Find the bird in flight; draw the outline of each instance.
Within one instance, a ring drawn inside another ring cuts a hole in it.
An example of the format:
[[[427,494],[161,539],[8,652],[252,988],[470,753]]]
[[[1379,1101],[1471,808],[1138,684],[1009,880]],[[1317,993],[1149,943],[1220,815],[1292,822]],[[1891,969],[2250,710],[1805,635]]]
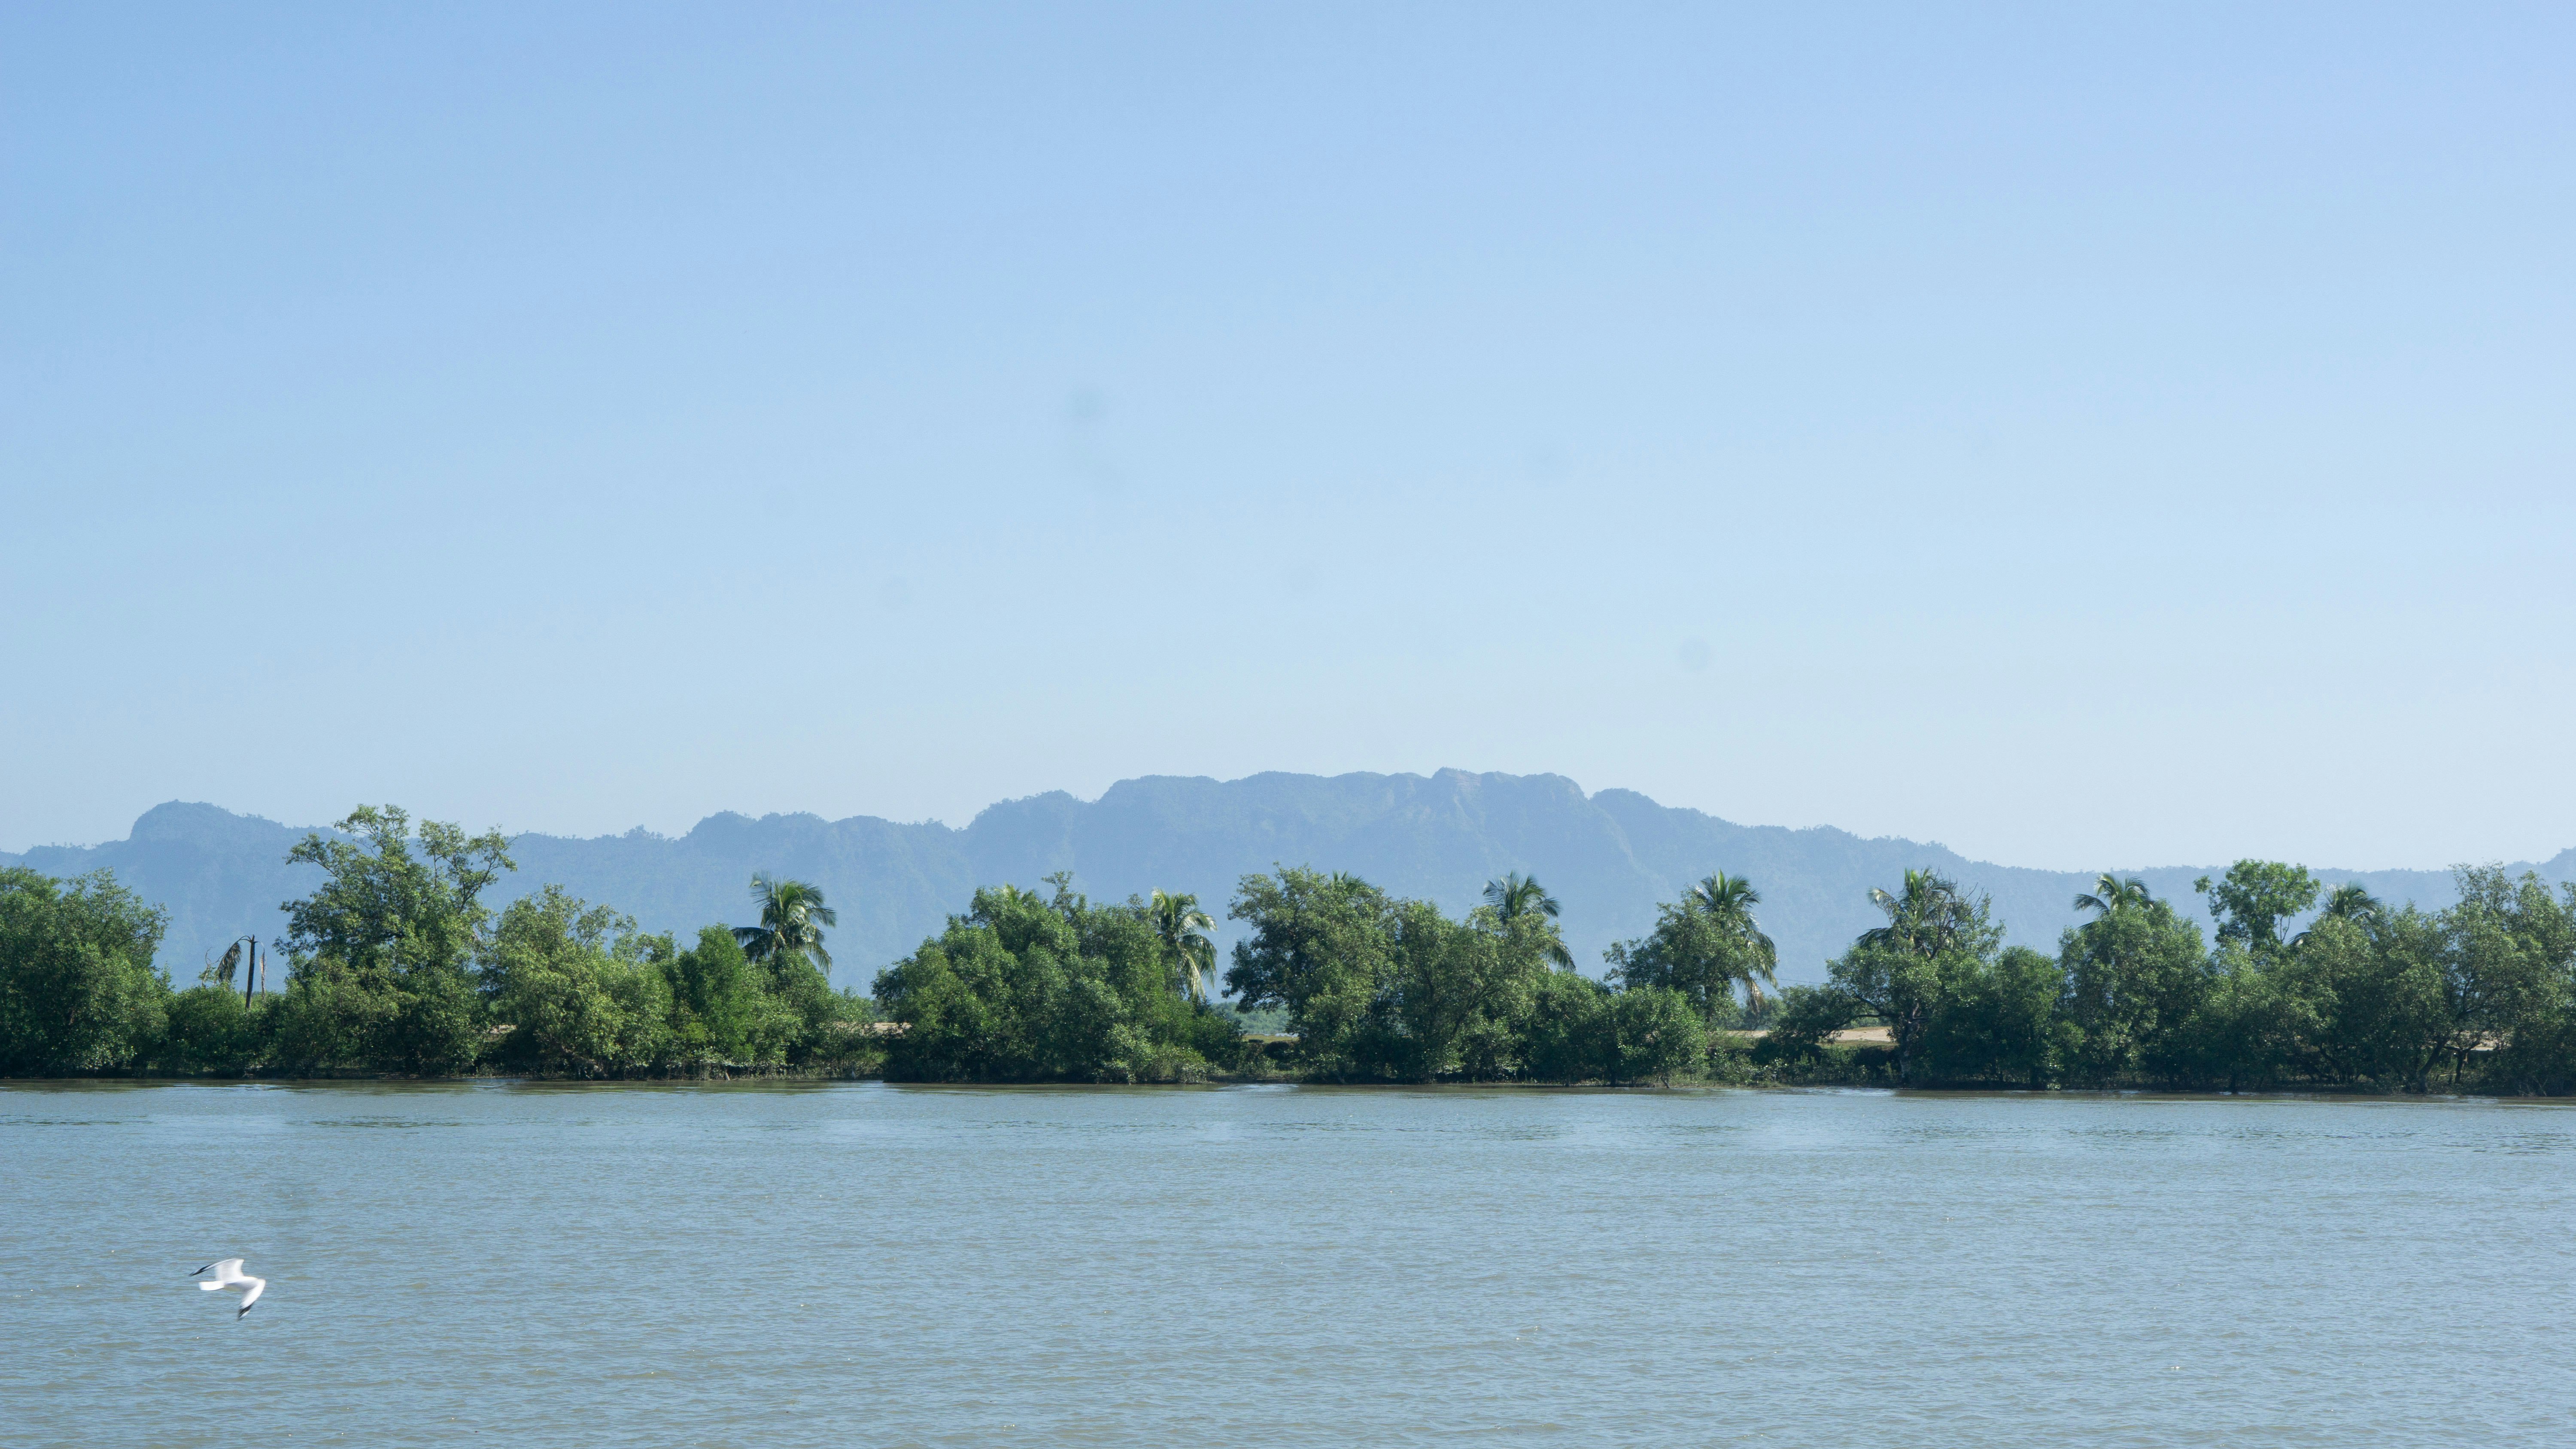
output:
[[[246,1290],[236,1313],[236,1321],[257,1302],[266,1286],[266,1279],[244,1274],[241,1270],[244,1259],[232,1258],[211,1263],[190,1276],[214,1275],[196,1284],[201,1290],[210,1291]]]

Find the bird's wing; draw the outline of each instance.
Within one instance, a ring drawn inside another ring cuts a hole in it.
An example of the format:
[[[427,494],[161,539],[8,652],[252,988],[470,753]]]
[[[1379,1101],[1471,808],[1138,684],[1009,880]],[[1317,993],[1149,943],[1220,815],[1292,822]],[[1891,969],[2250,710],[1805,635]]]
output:
[[[209,1270],[218,1282],[231,1280],[239,1277],[244,1260],[239,1258],[232,1258],[216,1261]]]
[[[248,1291],[243,1297],[237,1314],[237,1318],[257,1302],[265,1288],[265,1280],[254,1277],[246,1277],[242,1281],[248,1285]]]

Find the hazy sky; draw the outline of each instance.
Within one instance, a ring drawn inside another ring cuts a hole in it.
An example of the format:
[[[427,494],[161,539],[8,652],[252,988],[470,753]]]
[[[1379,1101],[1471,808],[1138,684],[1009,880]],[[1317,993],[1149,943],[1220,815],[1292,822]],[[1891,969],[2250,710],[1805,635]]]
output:
[[[1472,769],[1560,773],[1737,819],[1933,838],[1985,859],[2077,869],[2271,855],[2357,868],[2543,856],[2575,843],[2576,11],[2563,6],[1436,6],[163,6],[0,9],[0,848],[115,838],[151,803],[182,797],[309,824],[370,800],[521,830],[679,830],[720,808],[965,819],[994,799],[1151,773]]]

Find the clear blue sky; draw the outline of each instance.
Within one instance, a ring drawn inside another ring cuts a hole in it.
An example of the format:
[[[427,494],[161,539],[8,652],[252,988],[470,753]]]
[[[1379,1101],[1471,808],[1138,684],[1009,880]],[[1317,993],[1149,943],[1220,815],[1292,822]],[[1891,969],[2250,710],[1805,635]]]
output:
[[[118,837],[139,810],[174,796],[309,823],[365,800],[520,830],[680,829],[719,808],[964,819],[993,799],[1150,773],[1471,769],[1558,772],[1738,819],[1937,839],[1989,860],[2080,869],[2268,855],[2358,867],[2543,856],[2575,842],[2576,12],[2562,6],[1242,6],[619,5],[12,6],[0,12],[1,848]]]

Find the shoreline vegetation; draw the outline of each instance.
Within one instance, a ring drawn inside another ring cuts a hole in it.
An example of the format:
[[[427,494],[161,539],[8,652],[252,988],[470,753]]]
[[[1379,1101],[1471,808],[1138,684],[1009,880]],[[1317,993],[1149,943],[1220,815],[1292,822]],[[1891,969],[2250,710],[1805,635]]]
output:
[[[2102,875],[2054,954],[2008,946],[1988,901],[1927,870],[1871,893],[1884,919],[1830,963],[1824,984],[1781,988],[1753,883],[1716,872],[1662,906],[1652,931],[1607,951],[1605,980],[1581,974],[1557,930],[1560,905],[1535,878],[1505,875],[1460,919],[1347,874],[1290,866],[1242,878],[1225,914],[1245,928],[1219,983],[1213,917],[1189,894],[1094,903],[1060,872],[1038,889],[992,885],[862,994],[830,988],[826,940],[838,914],[811,884],[757,874],[747,900],[756,925],[708,925],[686,940],[550,886],[494,911],[480,897],[512,864],[507,838],[365,806],[288,855],[325,873],[312,895],[285,904],[282,990],[234,980],[233,955],[182,990],[152,966],[165,917],[103,871],[61,881],[21,867],[0,871],[0,1077],[712,1079],[752,1076],[962,1083],[1179,1083],[1253,1080],[1364,1084],[1739,1085],[2565,1095],[2576,1091],[2576,891],[2492,868],[2459,868],[2460,902],[2436,913],[2384,904],[2353,885],[2326,892],[2302,866],[2247,860],[2197,884],[2218,924],[2213,940],[2137,880]]]

